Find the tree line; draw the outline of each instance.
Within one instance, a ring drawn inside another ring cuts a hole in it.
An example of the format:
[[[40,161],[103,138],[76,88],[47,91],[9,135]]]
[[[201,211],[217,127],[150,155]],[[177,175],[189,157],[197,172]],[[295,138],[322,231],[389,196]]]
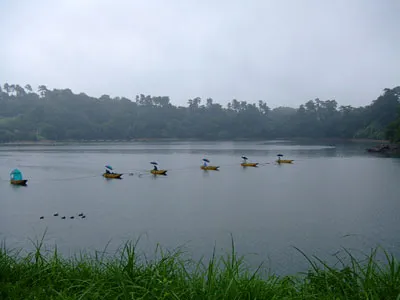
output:
[[[187,106],[174,106],[168,96],[137,95],[133,100],[123,97],[110,98],[107,94],[95,99],[83,93],[75,94],[69,89],[56,89],[50,90],[44,85],[40,85],[36,91],[29,84],[24,86],[6,83],[0,87],[0,142],[50,140],[62,141],[69,140],[124,140],[152,138],[202,139],[206,140],[292,138],[296,137],[313,138],[350,138],[389,139],[400,142],[400,87],[384,89],[381,95],[370,104],[364,107],[341,106],[334,100],[310,100],[296,108],[284,107],[270,108],[265,101],[260,100],[257,104],[234,99],[224,107],[209,98],[204,100],[198,97],[188,100]]]

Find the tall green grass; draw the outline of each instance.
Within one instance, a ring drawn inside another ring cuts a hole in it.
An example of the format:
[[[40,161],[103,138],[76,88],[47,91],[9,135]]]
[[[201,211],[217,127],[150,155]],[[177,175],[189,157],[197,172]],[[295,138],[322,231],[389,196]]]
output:
[[[307,273],[290,276],[265,275],[261,267],[253,271],[245,267],[244,258],[236,255],[233,242],[231,252],[218,258],[215,254],[208,260],[192,261],[180,249],[170,252],[157,247],[155,258],[150,260],[143,255],[138,255],[136,244],[131,242],[123,245],[116,255],[111,258],[99,253],[91,255],[82,253],[72,258],[62,258],[56,249],[50,253],[43,251],[43,239],[35,244],[36,250],[23,256],[22,251],[8,250],[4,245],[0,251],[0,299],[400,299],[400,265],[394,256],[379,248],[374,250],[363,259],[356,259],[349,251],[345,251],[345,260],[338,257],[338,264],[332,266],[315,257],[309,258],[303,253],[311,266]],[[378,259],[378,255],[384,257],[383,261]]]

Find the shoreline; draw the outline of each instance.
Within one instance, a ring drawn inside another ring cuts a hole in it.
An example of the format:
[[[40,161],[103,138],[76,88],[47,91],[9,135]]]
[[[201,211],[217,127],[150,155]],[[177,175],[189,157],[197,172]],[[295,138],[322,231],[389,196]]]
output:
[[[256,141],[278,141],[285,140],[289,141],[314,142],[323,142],[330,143],[334,142],[339,143],[367,143],[390,144],[390,140],[362,139],[355,139],[333,138],[303,138],[300,137],[296,138],[284,138],[262,139],[247,139],[243,138],[224,140],[211,140],[191,138],[187,139],[163,138],[144,138],[125,140],[117,139],[119,140],[72,140],[54,141],[50,140],[34,141],[24,141],[4,142],[0,142],[0,146],[5,145],[15,146],[42,145],[54,145],[54,146],[62,144],[84,144],[107,143],[135,143],[158,142],[227,142],[236,142],[243,141],[241,142],[249,141],[247,142]]]

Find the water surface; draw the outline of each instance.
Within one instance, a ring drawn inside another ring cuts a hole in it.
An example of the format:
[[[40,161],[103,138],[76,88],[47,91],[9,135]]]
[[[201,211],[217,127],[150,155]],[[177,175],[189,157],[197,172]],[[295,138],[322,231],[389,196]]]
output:
[[[301,144],[284,141],[261,142],[190,142],[69,144],[50,146],[0,146],[0,239],[5,240],[9,248],[32,247],[28,239],[40,237],[47,228],[45,241],[49,245],[57,244],[58,248],[67,255],[80,250],[102,250],[108,244],[108,251],[112,252],[124,241],[141,237],[140,248],[148,253],[158,243],[167,248],[175,248],[183,245],[193,257],[210,256],[215,244],[218,251],[229,251],[233,234],[237,252],[247,256],[247,260],[253,267],[264,261],[274,272],[283,273],[304,270],[306,263],[293,245],[311,255],[316,254],[328,259],[343,247],[366,251],[379,244],[398,255],[400,196],[400,160],[367,155],[362,144],[335,145]],[[22,170],[29,183],[27,188],[12,187],[8,182],[8,173],[16,167]],[[110,164],[118,171],[125,173],[123,180],[106,180],[100,176],[105,164]],[[155,160],[169,172],[167,177],[154,177],[145,172],[151,167],[149,162]],[[199,169],[203,157],[209,158],[213,164],[222,166],[219,172],[204,172]],[[258,168],[241,168],[240,155],[246,155],[253,161],[264,163]],[[295,161],[294,165],[276,165],[274,161],[278,152]],[[60,216],[77,216],[81,211],[87,215],[86,219],[62,220]],[[59,217],[52,216],[54,212],[59,212]]]

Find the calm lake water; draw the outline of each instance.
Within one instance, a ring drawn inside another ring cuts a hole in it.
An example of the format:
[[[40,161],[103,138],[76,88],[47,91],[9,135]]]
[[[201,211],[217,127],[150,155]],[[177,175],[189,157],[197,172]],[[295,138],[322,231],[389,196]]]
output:
[[[294,246],[311,255],[317,254],[327,260],[343,247],[368,252],[371,247],[381,245],[391,252],[399,255],[400,219],[400,159],[376,157],[366,154],[362,144],[352,144],[331,146],[314,144],[310,145],[279,141],[260,142],[190,142],[79,144],[48,146],[0,146],[0,239],[6,242],[8,248],[33,248],[29,239],[39,239],[47,228],[45,243],[51,246],[55,244],[67,256],[82,250],[88,251],[101,250],[108,244],[107,251],[111,253],[126,240],[141,238],[140,249],[148,253],[153,252],[157,243],[169,249],[183,246],[194,258],[209,257],[215,245],[218,252],[229,251],[233,234],[237,252],[246,256],[246,260],[253,267],[264,261],[265,266],[278,273],[302,271],[307,264]],[[29,182],[27,187],[13,187],[8,182],[8,174],[14,168],[20,168]],[[127,173],[122,180],[105,180],[101,175],[105,164],[111,164],[116,171]],[[169,172],[167,177],[153,177],[144,171],[151,168],[150,161],[156,161]],[[219,172],[205,172],[199,169],[203,157],[209,158],[212,164],[222,166]],[[266,163],[258,168],[241,168],[240,155],[247,155],[253,162]],[[293,165],[274,165],[277,152],[296,161]],[[67,219],[81,212],[86,213],[87,219]],[[52,216],[57,211],[60,217]]]

